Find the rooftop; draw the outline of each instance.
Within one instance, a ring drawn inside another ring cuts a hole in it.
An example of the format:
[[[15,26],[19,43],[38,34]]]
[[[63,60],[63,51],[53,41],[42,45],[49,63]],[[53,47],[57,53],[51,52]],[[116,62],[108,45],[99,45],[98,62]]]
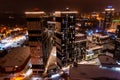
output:
[[[109,38],[109,36],[108,35],[96,34],[92,34],[95,36],[101,38]]]
[[[120,74],[120,71],[118,70],[117,69],[117,68],[112,69],[114,68],[106,68],[94,65],[90,65],[86,64],[85,66],[85,64],[81,65],[81,64],[76,67],[71,67],[70,70],[70,79],[73,80],[104,80],[102,79],[107,80],[120,80],[120,76],[119,78]]]
[[[4,57],[0,58],[0,67],[4,69],[11,68],[12,69],[16,68],[21,67],[26,63],[26,60],[27,62],[30,57],[30,51],[29,47],[18,47],[20,48],[15,48],[10,50],[8,53],[8,55],[7,53]],[[11,69],[11,71],[12,71],[12,70]]]
[[[85,36],[85,34],[83,34],[79,33],[79,34],[74,35],[78,37]]]

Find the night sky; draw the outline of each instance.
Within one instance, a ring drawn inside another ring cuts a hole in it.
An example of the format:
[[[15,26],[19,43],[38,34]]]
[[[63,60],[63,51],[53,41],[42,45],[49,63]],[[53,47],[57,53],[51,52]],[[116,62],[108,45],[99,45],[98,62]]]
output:
[[[72,10],[78,10],[82,12],[86,12],[97,11],[103,11],[106,6],[111,5],[118,11],[120,11],[120,0],[0,0],[0,12],[10,11],[17,12],[23,12],[27,10],[31,10],[37,7],[38,8],[41,10],[48,11],[60,10],[64,10],[67,6],[68,7]]]

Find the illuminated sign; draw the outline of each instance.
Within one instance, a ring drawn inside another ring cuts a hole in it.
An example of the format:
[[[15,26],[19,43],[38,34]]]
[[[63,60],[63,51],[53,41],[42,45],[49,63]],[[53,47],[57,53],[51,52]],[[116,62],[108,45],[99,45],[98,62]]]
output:
[[[112,22],[120,22],[120,20],[112,20]]]
[[[109,8],[105,9],[105,11],[114,11],[116,9],[112,8]]]
[[[41,11],[37,12],[25,12],[25,14],[45,14],[45,12],[44,11]]]

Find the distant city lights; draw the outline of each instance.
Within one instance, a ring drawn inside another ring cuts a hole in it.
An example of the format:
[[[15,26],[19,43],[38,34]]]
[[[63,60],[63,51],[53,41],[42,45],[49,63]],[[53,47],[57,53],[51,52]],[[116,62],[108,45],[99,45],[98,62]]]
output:
[[[68,13],[69,14],[74,13],[78,13],[78,11],[55,11],[55,14],[60,14],[61,13],[65,14]]]

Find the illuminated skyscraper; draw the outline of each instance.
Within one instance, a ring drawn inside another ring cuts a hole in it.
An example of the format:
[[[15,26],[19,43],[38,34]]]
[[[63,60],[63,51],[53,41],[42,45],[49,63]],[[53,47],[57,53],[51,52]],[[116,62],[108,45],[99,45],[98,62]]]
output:
[[[76,11],[57,11],[54,13],[55,19],[55,21],[59,23],[56,23],[60,25],[56,27],[55,35],[56,41],[55,40],[56,44],[57,54],[57,59],[58,65],[62,67],[63,66],[68,65],[69,63],[74,61],[74,48],[75,44],[74,46],[75,38],[75,27],[76,19],[78,12]]]
[[[116,31],[117,38],[115,42],[115,51],[114,58],[118,61],[120,62],[120,25],[118,25]]]
[[[112,17],[115,9],[111,6],[108,6],[105,10],[105,14],[104,25],[103,29],[106,30],[107,27],[108,29],[111,25],[112,21]]]
[[[116,61],[120,62],[120,39],[118,38],[115,42],[115,52],[114,57]]]
[[[117,25],[116,32],[117,38],[120,38],[120,25]]]

